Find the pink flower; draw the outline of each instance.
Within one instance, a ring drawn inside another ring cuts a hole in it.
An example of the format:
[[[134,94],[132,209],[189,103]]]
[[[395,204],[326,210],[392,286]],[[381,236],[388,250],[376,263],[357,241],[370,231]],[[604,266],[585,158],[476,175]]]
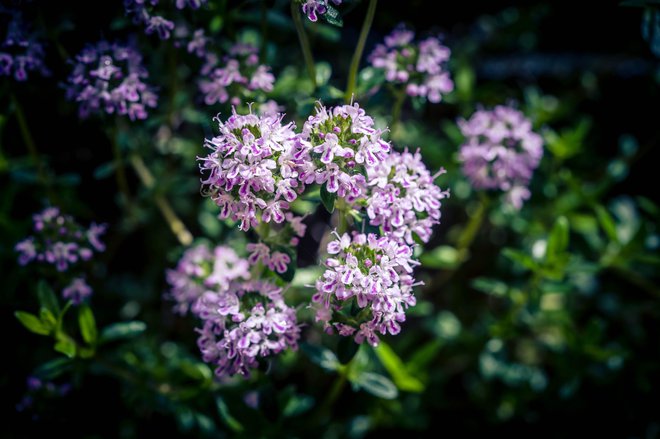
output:
[[[332,257],[325,260],[326,270],[321,278],[316,283],[316,292],[311,300],[320,306],[317,310],[317,321],[326,322],[326,329],[336,328],[342,336],[354,335],[355,342],[362,343],[365,339],[374,346],[378,344],[377,332],[381,334],[397,334],[400,330],[399,323],[405,321],[405,309],[416,302],[411,290],[416,284],[411,274],[418,262],[412,259],[412,248],[406,244],[387,236],[379,237],[374,234],[359,234],[354,232],[352,236],[348,234],[340,236],[335,233],[336,239],[328,243],[327,250]],[[359,312],[359,320],[355,325],[332,319],[333,313],[346,306],[346,301],[353,301],[354,305],[369,312]]]

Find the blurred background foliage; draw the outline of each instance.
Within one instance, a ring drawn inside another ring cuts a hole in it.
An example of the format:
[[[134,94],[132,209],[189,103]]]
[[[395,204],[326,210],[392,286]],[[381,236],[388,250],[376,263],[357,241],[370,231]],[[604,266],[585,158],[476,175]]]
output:
[[[498,434],[562,437],[603,434],[609,437],[660,438],[660,368],[659,207],[654,177],[659,140],[658,120],[658,3],[650,0],[577,5],[573,2],[380,2],[364,55],[401,21],[423,34],[440,30],[452,52],[450,68],[457,89],[438,105],[408,99],[390,138],[400,147],[420,148],[429,168],[449,170],[437,183],[452,190],[431,244],[417,251],[423,263],[419,276],[425,283],[399,337],[385,337],[378,349],[362,346],[349,370],[338,358],[342,348],[313,328],[305,328],[302,349],[279,357],[251,379],[216,383],[211,369],[198,357],[193,320],[176,317],[164,297],[166,268],[173,267],[183,250],[162,219],[153,199],[165,196],[198,240],[236,243],[232,228],[216,219],[217,207],[199,195],[196,157],[203,154],[203,138],[213,136],[212,116],[230,111],[228,106],[208,107],[198,100],[193,83],[197,60],[167,42],[145,36],[124,15],[121,2],[26,2],[21,5],[48,38],[47,63],[54,75],[16,85],[3,79],[0,85],[0,242],[2,333],[6,336],[1,377],[4,437],[31,437],[59,430],[73,437],[138,437],[162,435],[229,437],[375,437],[386,432],[420,436]],[[100,332],[92,359],[58,355],[46,339],[27,332],[13,316],[14,310],[39,310],[37,274],[30,268],[17,268],[14,244],[29,233],[31,214],[41,209],[47,198],[84,222],[109,222],[108,247],[90,277],[96,292],[91,303]],[[342,27],[306,23],[316,63],[316,90],[304,68],[288,3],[282,0],[232,2],[220,0],[186,19],[207,30],[219,48],[238,40],[256,43],[278,79],[271,96],[300,125],[318,99],[327,104],[342,102],[350,60],[368,2],[345,2]],[[128,173],[134,199],[129,207],[116,191],[110,131],[117,124],[113,118],[80,120],[58,85],[68,74],[66,59],[91,40],[126,38],[136,33],[149,69],[161,92],[160,108],[145,123],[125,123],[116,139],[127,158],[139,153],[153,178],[153,187],[142,186],[138,174]],[[463,140],[455,122],[479,107],[514,102],[530,117],[545,140],[545,155],[531,185],[532,198],[519,213],[504,205],[494,193],[474,193],[457,164],[457,150]],[[374,92],[379,79],[363,60],[355,98],[384,126],[392,123],[393,98],[385,88]],[[316,259],[318,235],[313,229],[300,246],[292,294],[301,301],[311,293],[304,287],[320,275]],[[53,392],[35,396],[33,407],[17,412],[30,374],[73,386],[65,397]],[[25,150],[18,105],[41,156],[38,168]],[[328,222],[327,214],[316,211],[308,222]]]

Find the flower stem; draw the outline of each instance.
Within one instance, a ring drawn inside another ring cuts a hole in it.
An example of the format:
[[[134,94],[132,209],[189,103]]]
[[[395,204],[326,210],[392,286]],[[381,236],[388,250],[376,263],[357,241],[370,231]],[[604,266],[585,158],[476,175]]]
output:
[[[292,1],[291,4],[291,13],[297,33],[308,73],[312,82],[313,88],[316,89],[316,72],[310,44],[306,34],[299,10],[296,2]]]
[[[13,103],[15,113],[23,141],[28,150],[30,156],[34,166],[36,167],[38,179],[46,188],[49,193],[50,191],[50,183],[45,171],[43,165],[40,155],[36,147],[36,144],[31,134],[25,114],[19,101],[14,93],[10,93],[11,99]]]
[[[466,226],[462,231],[457,240],[457,251],[461,260],[465,259],[466,254],[480,229],[487,212],[490,200],[482,191],[479,205]]]
[[[377,0],[370,0],[369,3],[367,13],[364,20],[360,34],[350,65],[347,85],[344,98],[346,104],[352,101],[355,90],[357,79],[357,75],[361,58],[363,53],[366,42],[375,14],[377,4]]]
[[[407,95],[404,88],[400,88],[402,89],[396,91],[395,95],[395,99],[394,103],[392,107],[392,117],[391,122],[389,127],[390,131],[390,137],[394,137],[396,128],[400,121],[401,113],[404,102]]]
[[[426,289],[429,290],[440,287],[449,281],[467,259],[470,247],[480,229],[488,211],[491,199],[482,192],[480,198],[479,205],[467,224],[461,232],[456,242],[456,247],[458,262],[455,267],[440,272],[431,279]]]
[[[191,244],[193,239],[192,235],[177,215],[165,197],[160,194],[154,194],[154,200],[162,215],[168,224],[171,230],[181,245],[187,246]],[[136,173],[146,188],[152,190],[155,186],[155,179],[139,155],[135,154],[130,156],[130,161]]]
[[[322,415],[326,414],[332,407],[343,391],[348,379],[355,356],[345,365],[338,369],[338,375],[326,397],[319,407],[319,413]]]
[[[119,145],[118,136],[118,130],[114,130],[117,131],[111,136],[116,182],[122,196],[123,200],[125,206],[130,206],[132,197],[131,196],[128,180],[126,174],[121,150]]]

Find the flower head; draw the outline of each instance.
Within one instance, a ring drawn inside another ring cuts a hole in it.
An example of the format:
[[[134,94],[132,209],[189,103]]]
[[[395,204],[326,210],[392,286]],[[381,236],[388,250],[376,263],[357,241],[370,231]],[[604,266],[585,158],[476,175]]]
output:
[[[35,234],[30,236],[16,244],[15,249],[19,254],[18,261],[20,265],[26,265],[32,262],[39,262],[53,265],[58,271],[63,272],[82,261],[86,261],[92,258],[94,252],[102,252],[105,247],[100,238],[108,226],[93,224],[87,229],[83,228],[70,216],[61,213],[58,207],[50,207],[32,216]]]
[[[201,334],[197,342],[205,362],[216,364],[215,374],[220,377],[238,374],[248,376],[251,370],[258,366],[258,359],[280,353],[287,348],[296,349],[300,331],[297,324],[295,310],[284,303],[282,296],[282,290],[269,282],[261,281],[234,282],[228,289],[217,291],[206,291],[195,304],[194,312],[203,320],[203,326],[197,331]]]
[[[231,282],[248,279],[249,275],[249,266],[246,260],[238,256],[232,248],[225,246],[218,246],[212,249],[204,244],[200,244],[186,250],[174,269],[168,270],[166,274],[166,279],[170,287],[168,297],[176,301],[175,312],[185,315],[207,289],[218,291],[224,288],[229,288]]]
[[[50,74],[44,63],[44,51],[43,46],[39,41],[34,33],[28,33],[27,28],[19,12],[13,12],[9,22],[6,27],[7,30],[4,41],[0,44],[0,76],[13,76],[16,81],[26,81],[28,77],[28,72],[38,72],[42,75],[47,76]],[[0,16],[0,24],[3,21]]]
[[[71,300],[74,305],[78,305],[84,300],[88,297],[92,295],[92,288],[86,283],[84,278],[78,277],[73,279],[69,285],[63,289],[62,293],[62,297],[66,300]]]
[[[377,166],[368,168],[369,195],[366,200],[366,209],[371,224],[375,226],[381,226],[385,234],[399,238],[411,245],[415,243],[414,234],[424,242],[429,242],[433,225],[438,223],[440,219],[441,200],[449,196],[449,192],[441,189],[435,185],[434,178],[445,172],[442,168],[436,175],[432,175],[423,162],[419,152],[411,153],[406,150],[402,153],[393,152],[382,162]]]
[[[474,188],[506,191],[507,201],[517,209],[521,207],[524,200],[529,198],[530,193],[527,187],[535,169],[539,164],[543,154],[543,141],[541,136],[532,130],[532,123],[518,110],[511,107],[500,105],[491,110],[477,110],[469,120],[458,120],[459,127],[466,139],[460,150],[459,159],[462,163],[463,172],[470,180]]]
[[[304,13],[310,21],[315,22],[318,20],[319,16],[323,16],[327,13],[329,0],[301,0],[303,14]],[[342,0],[331,0],[336,5],[340,5],[342,2]]]
[[[152,88],[142,81],[148,77],[148,73],[142,64],[142,58],[138,51],[133,47],[102,41],[94,45],[89,45],[79,54],[75,57],[73,70],[68,79],[66,94],[68,99],[77,101],[80,105],[79,110],[80,117],[87,117],[91,114],[105,112],[111,114],[127,115],[131,120],[147,118],[147,107],[155,107],[157,103],[157,97]]]
[[[302,146],[301,155],[305,163],[300,173],[300,179],[307,184],[326,184],[327,191],[350,200],[357,198],[364,193],[366,168],[375,166],[384,160],[390,151],[390,144],[381,137],[382,131],[375,128],[373,119],[356,103],[350,105],[346,105],[329,108],[319,104],[315,115],[310,116],[304,125],[299,139]]]
[[[145,27],[145,34],[150,35],[155,33],[163,40],[169,39],[175,28],[174,22],[159,14],[159,0],[124,0],[124,8],[127,15],[132,17],[134,23],[141,24]],[[175,5],[177,9],[181,10],[186,8],[197,9],[207,2],[207,0],[176,0]]]
[[[328,244],[327,251],[330,256],[325,262],[326,270],[316,284],[316,293],[311,300],[320,305],[316,319],[325,323],[326,330],[331,331],[337,330],[340,335],[353,336],[356,342],[361,343],[365,340],[375,346],[379,341],[377,333],[384,334],[389,333],[394,335],[400,332],[400,323],[405,321],[405,309],[416,304],[416,300],[411,290],[416,284],[412,276],[413,268],[420,263],[412,259],[412,247],[388,236],[379,237],[374,234],[359,234],[354,232],[352,236],[348,234],[340,236],[335,233],[336,239]],[[349,310],[353,308],[359,310],[348,316],[341,315],[341,310]]]
[[[217,118],[219,125],[219,135],[206,141],[206,146],[213,151],[207,156],[199,159],[203,162],[200,166],[202,173],[209,173],[201,180],[211,197],[221,209],[220,217],[240,221],[240,229],[246,231],[258,224],[259,219],[265,222],[283,222],[290,203],[305,189],[298,179],[298,149],[293,123],[282,124],[283,114],[260,116],[254,114],[240,115],[234,109],[232,115],[224,122]]]
[[[272,90],[275,79],[268,66],[259,63],[258,50],[254,45],[238,43],[231,47],[228,55],[220,62],[215,55],[210,54],[206,55],[206,62],[202,69],[202,74],[204,78],[199,81],[199,88],[204,97],[204,101],[208,105],[230,101],[232,105],[237,105],[244,100],[253,98],[258,93],[266,93]]]
[[[404,85],[406,92],[409,96],[419,96],[425,98],[434,103],[440,102],[443,95],[452,91],[454,86],[447,69],[446,64],[450,56],[450,50],[440,42],[439,37],[429,37],[418,42],[414,42],[414,32],[403,27],[398,27],[389,35],[385,39],[384,44],[378,44],[368,58],[374,68],[383,70],[387,82]]]

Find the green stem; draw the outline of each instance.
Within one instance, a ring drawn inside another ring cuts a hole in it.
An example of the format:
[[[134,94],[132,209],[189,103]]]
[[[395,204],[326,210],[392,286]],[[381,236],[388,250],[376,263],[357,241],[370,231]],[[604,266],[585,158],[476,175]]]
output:
[[[660,289],[655,284],[636,272],[620,264],[613,264],[607,268],[610,268],[621,278],[640,288],[655,298],[660,300]]]
[[[115,176],[116,182],[122,196],[125,207],[131,205],[131,196],[128,181],[126,174],[121,150],[119,145],[118,136],[118,130],[116,130],[111,137],[113,153],[113,157],[115,170]]]
[[[294,23],[302,50],[308,73],[312,82],[313,88],[316,89],[316,75],[315,66],[309,41],[307,37],[301,17],[301,15],[296,2],[291,1],[291,12]]]
[[[457,249],[460,257],[463,259],[470,247],[480,229],[486,214],[490,201],[490,199],[482,193],[479,205],[466,226],[462,231],[457,240]]]
[[[261,5],[260,17],[261,25],[261,36],[260,59],[264,63],[266,56],[266,51],[268,36],[268,25],[267,14],[268,10],[267,5],[267,0],[262,0]]]
[[[50,193],[50,184],[44,169],[43,164],[36,146],[34,139],[31,134],[25,114],[19,101],[14,93],[10,93],[11,99],[13,103],[16,117],[19,125],[19,129],[24,143],[27,148],[33,164],[36,168],[38,177],[40,181],[48,190]]]
[[[325,415],[332,407],[343,391],[347,382],[353,363],[355,357],[345,365],[338,370],[338,375],[326,397],[319,407],[319,412],[321,416]]]
[[[406,96],[407,96],[404,88],[398,89],[395,94],[395,101],[392,108],[392,117],[391,122],[389,127],[390,131],[390,137],[394,138],[396,128],[400,120],[402,108],[405,101]]]
[[[193,237],[185,225],[179,218],[165,197],[160,194],[154,194],[154,200],[162,215],[166,221],[172,232],[178,240],[182,246],[187,246],[192,243]],[[155,179],[139,155],[133,154],[130,158],[131,163],[136,173],[146,188],[152,191],[155,186]]]
[[[167,48],[168,52],[170,88],[170,100],[167,119],[171,127],[174,127],[175,123],[175,118],[177,106],[177,97],[179,81],[178,80],[178,51],[173,49],[175,48],[171,45]]]
[[[377,0],[370,0],[369,3],[367,13],[364,20],[360,34],[350,65],[347,85],[344,99],[346,103],[350,103],[352,101],[356,85],[359,66],[366,42],[375,14],[377,4]]]
[[[456,246],[458,261],[457,265],[453,268],[442,271],[435,275],[428,284],[426,288],[428,290],[437,288],[449,281],[467,259],[469,248],[476,237],[486,216],[490,203],[490,198],[482,192],[480,197],[480,201],[476,210],[469,220],[467,225],[462,230],[456,242]]]

